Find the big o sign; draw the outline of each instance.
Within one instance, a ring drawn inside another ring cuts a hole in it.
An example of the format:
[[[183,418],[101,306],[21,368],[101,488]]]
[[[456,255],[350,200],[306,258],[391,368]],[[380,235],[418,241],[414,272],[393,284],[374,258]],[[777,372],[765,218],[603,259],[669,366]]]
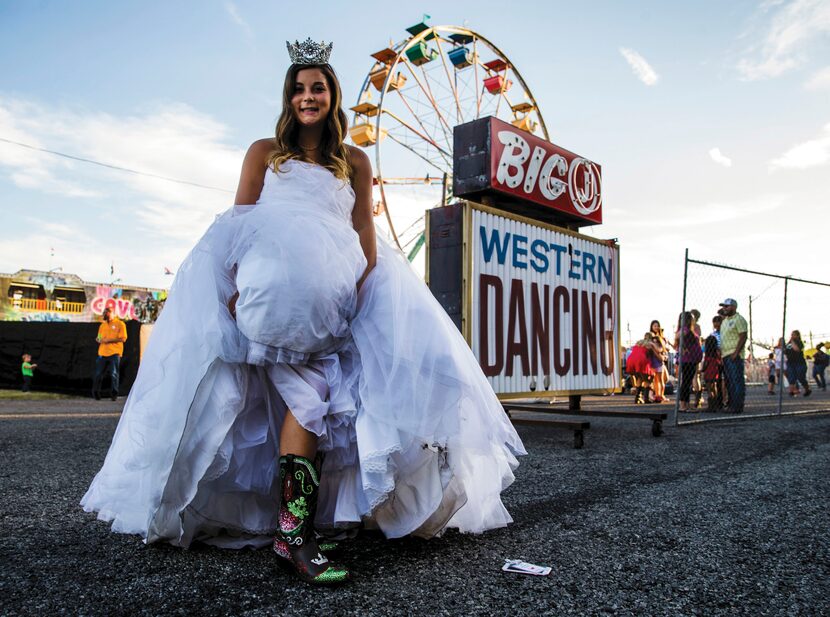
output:
[[[601,166],[590,160],[530,134],[496,118],[489,117],[456,127],[454,149],[455,153],[454,194],[475,199],[493,193],[498,201],[541,206],[553,222],[576,222],[581,225],[598,224],[602,222],[602,187]]]

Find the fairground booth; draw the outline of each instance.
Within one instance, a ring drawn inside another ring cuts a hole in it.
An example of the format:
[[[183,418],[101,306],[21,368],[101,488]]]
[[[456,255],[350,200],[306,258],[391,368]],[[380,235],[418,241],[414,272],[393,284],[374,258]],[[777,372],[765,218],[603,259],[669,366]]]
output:
[[[17,388],[22,382],[20,366],[22,353],[31,354],[36,367],[33,389],[63,392],[88,393],[91,389],[97,346],[95,340],[103,312],[107,308],[126,323],[128,338],[122,358],[120,388],[123,395],[128,392],[135,378],[142,349],[167,296],[167,291],[163,289],[122,285],[117,282],[109,284],[86,282],[75,274],[22,269],[13,274],[0,274],[0,342],[0,388]]]

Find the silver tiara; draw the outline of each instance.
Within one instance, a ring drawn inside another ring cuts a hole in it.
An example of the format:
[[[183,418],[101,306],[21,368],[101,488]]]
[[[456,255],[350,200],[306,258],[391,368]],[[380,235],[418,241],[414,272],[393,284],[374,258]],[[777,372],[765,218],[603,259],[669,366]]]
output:
[[[333,43],[326,44],[324,40],[318,43],[309,38],[300,44],[299,40],[292,44],[286,40],[286,44],[292,64],[307,64],[311,65],[318,64],[327,64],[333,47]]]

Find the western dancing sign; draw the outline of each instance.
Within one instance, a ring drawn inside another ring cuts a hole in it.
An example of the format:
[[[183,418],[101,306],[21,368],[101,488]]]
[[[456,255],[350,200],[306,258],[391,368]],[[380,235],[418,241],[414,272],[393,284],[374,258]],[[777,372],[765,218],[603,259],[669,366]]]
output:
[[[430,288],[460,327],[494,390],[504,399],[549,394],[573,394],[611,392],[620,387],[619,346],[619,248],[614,242],[603,242],[567,230],[468,201],[428,212],[428,274]]]
[[[473,207],[471,221],[471,330],[470,342],[483,370],[498,393],[513,394],[546,391],[568,392],[607,391],[619,387],[618,346],[618,247],[534,222]]]

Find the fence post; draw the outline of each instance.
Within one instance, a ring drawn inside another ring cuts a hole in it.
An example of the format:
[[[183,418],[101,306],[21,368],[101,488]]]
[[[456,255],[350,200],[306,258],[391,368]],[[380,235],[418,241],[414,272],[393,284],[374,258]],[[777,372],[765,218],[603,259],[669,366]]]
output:
[[[785,366],[786,358],[785,354],[786,338],[786,324],[787,306],[788,284],[789,278],[785,276],[784,291],[782,328],[781,345],[781,373],[779,381],[778,414],[779,416],[782,412],[783,408],[783,398],[785,374]]]
[[[680,369],[680,358],[683,352],[683,335],[679,336],[679,344],[674,364],[677,368],[677,378],[675,386],[674,424],[677,428],[679,421],[679,408],[680,380],[682,376]],[[684,261],[684,273],[681,316],[685,312],[687,292],[688,268],[688,259],[689,249],[686,247]],[[677,327],[681,327],[680,318],[678,318]]]

